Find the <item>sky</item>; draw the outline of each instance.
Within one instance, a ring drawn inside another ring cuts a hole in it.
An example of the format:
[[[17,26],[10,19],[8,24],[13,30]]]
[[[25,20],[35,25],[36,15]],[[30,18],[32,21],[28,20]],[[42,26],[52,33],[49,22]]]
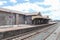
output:
[[[51,19],[56,20],[60,20],[60,0],[0,0],[0,8],[4,8],[8,9],[15,10],[23,12],[41,12],[42,15],[48,15]]]

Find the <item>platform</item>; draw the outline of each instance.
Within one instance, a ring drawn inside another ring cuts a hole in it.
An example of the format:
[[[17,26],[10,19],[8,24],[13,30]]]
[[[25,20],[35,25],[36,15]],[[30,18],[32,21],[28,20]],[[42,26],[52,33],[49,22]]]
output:
[[[19,35],[21,36],[21,33],[23,35],[28,32],[37,30],[43,28],[43,27],[55,24],[56,23],[50,23],[48,24],[36,25],[28,25],[24,24],[16,25],[10,25],[4,26],[0,26],[0,40],[1,38],[4,39],[10,37],[16,36]]]
[[[16,25],[10,25],[0,26],[0,32],[4,32],[8,31],[17,30],[24,29],[31,28],[39,26],[44,26],[52,24],[56,24],[53,22],[48,23],[50,24],[46,24],[38,25],[28,25],[24,24]]]

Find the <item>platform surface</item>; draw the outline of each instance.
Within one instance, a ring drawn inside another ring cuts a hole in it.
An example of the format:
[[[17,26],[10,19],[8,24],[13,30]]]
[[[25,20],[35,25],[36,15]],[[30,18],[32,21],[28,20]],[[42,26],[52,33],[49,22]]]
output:
[[[17,30],[29,28],[40,26],[43,26],[48,25],[48,24],[38,25],[31,25],[22,24],[18,25],[12,25],[0,26],[0,32],[10,31],[15,30]],[[49,24],[53,24],[54,23],[49,23]]]

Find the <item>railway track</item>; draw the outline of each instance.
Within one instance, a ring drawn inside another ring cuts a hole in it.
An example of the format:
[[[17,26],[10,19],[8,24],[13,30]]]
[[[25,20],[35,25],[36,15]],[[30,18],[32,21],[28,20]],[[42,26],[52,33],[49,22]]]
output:
[[[15,39],[19,40],[23,40],[28,38],[34,35],[38,34],[47,30],[51,28],[52,28],[52,26],[55,26],[57,25],[55,24],[49,27],[44,28],[40,30],[40,29],[32,31],[22,34],[21,34],[14,36],[7,38],[1,40],[17,40]]]
[[[45,39],[50,40],[51,39],[54,40],[54,39],[51,38],[53,38],[52,35],[50,39],[49,39],[46,39],[56,30],[60,25],[60,23],[56,24],[58,25],[50,26],[53,27],[49,29],[42,32],[38,34],[25,39],[22,40],[47,40]],[[54,35],[54,37],[55,37],[55,36]]]
[[[59,26],[56,27],[58,27],[50,36],[45,39],[46,40],[60,40],[60,23]]]
[[[57,27],[55,26],[57,25],[55,25],[51,26],[51,27],[46,29],[46,30],[44,30],[38,34],[35,35],[28,38],[22,39],[24,40],[45,40],[49,35],[55,31]],[[49,32],[48,30],[50,29],[54,29]],[[46,33],[48,32],[48,34]],[[54,26],[56,27],[53,27]],[[36,38],[36,36],[37,36],[37,37]],[[35,37],[35,38],[34,39],[34,37]],[[37,38],[38,36],[38,39]]]

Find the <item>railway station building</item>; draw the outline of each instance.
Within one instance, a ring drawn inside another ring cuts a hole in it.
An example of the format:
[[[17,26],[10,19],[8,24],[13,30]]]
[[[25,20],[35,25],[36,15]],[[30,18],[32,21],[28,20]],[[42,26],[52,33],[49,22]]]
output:
[[[24,24],[24,17],[25,15],[18,11],[9,10],[9,9],[0,8],[0,25],[13,25],[20,24]]]
[[[32,16],[32,24],[33,24],[37,25],[35,24],[39,25],[40,24],[44,24],[49,23],[50,18],[49,17],[49,16],[44,15],[46,16],[42,16],[40,12],[38,12],[37,15]]]
[[[18,11],[12,10],[1,8],[0,9],[0,25],[13,25],[26,24],[39,24],[48,23],[49,19],[48,15],[45,19],[43,16],[42,16],[40,12],[27,13],[25,13]]]

